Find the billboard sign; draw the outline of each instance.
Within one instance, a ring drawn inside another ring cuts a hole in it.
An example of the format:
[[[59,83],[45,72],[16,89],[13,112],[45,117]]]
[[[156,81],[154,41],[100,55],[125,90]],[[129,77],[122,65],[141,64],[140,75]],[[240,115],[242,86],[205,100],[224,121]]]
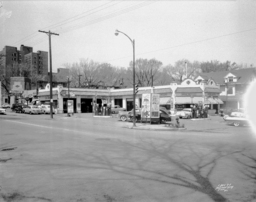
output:
[[[144,118],[150,118],[150,112],[151,98],[151,94],[142,94],[142,104],[141,117]]]
[[[24,77],[12,77],[10,78],[11,88],[11,93],[14,94],[19,94],[23,92],[24,91],[25,81]]]
[[[158,94],[152,94],[152,98],[151,111],[151,118],[159,118],[160,114],[159,112],[160,100],[160,95]]]
[[[74,104],[73,100],[68,100],[68,113],[74,113]]]

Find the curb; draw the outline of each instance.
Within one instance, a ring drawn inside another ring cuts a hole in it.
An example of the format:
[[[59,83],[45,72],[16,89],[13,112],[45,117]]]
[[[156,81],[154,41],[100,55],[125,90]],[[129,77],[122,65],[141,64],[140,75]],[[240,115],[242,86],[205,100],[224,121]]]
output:
[[[187,130],[187,128],[170,128],[172,127],[166,128],[161,128],[163,129],[159,128],[144,128],[136,127],[130,126],[132,127],[124,126],[123,128],[138,130],[144,130],[159,131],[176,131],[183,130]]]
[[[92,116],[95,118],[112,118],[112,116]]]
[[[210,118],[197,118],[195,119],[189,119],[193,121],[198,121],[211,120]]]

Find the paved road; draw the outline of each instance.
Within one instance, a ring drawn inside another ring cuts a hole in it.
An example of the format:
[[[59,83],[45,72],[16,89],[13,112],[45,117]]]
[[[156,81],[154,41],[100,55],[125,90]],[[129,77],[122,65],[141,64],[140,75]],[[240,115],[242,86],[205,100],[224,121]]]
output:
[[[227,126],[221,117],[213,117],[209,120],[200,121],[182,120],[188,130],[181,131],[154,131],[130,129],[126,127],[133,124],[120,122],[115,118],[92,118],[92,114],[76,114],[72,117],[66,117],[62,115],[56,115],[53,120],[47,115],[29,115],[11,113],[5,116],[0,116],[0,200],[7,201],[20,201],[87,202],[134,202],[205,201],[252,201],[255,196],[255,182],[252,177],[256,175],[256,170],[249,167],[256,165],[255,139],[254,134],[249,127],[237,127]]]

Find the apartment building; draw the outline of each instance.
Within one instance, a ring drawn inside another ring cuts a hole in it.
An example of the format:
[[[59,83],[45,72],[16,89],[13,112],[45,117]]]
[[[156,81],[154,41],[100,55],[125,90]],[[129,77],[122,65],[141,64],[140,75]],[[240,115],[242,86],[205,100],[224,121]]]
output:
[[[9,72],[7,68],[14,67],[14,64],[18,64],[25,63],[30,67],[31,73],[35,75],[48,76],[48,52],[44,51],[41,51],[33,52],[33,48],[28,46],[21,45],[19,51],[17,47],[7,46],[4,47],[0,52],[1,57],[0,58],[0,64],[1,72],[5,77]],[[10,102],[9,101],[8,94],[5,89],[2,88],[2,103]],[[35,85],[30,87],[35,88]],[[16,75],[14,76],[18,76],[20,75]]]

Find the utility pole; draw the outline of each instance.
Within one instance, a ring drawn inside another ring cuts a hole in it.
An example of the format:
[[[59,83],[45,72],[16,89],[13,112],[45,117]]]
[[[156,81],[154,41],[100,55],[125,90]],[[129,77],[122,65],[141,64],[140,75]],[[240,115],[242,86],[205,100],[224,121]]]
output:
[[[49,50],[50,66],[50,114],[52,119],[53,117],[53,108],[52,110],[53,106],[52,91],[52,64],[51,49],[51,35],[58,35],[59,37],[59,34],[53,33],[49,30],[48,32],[39,30],[39,32],[46,33],[49,37]]]
[[[70,80],[69,79],[70,79],[68,75],[68,93],[67,107],[67,116],[70,117],[70,115],[68,109],[68,101],[70,98]]]

